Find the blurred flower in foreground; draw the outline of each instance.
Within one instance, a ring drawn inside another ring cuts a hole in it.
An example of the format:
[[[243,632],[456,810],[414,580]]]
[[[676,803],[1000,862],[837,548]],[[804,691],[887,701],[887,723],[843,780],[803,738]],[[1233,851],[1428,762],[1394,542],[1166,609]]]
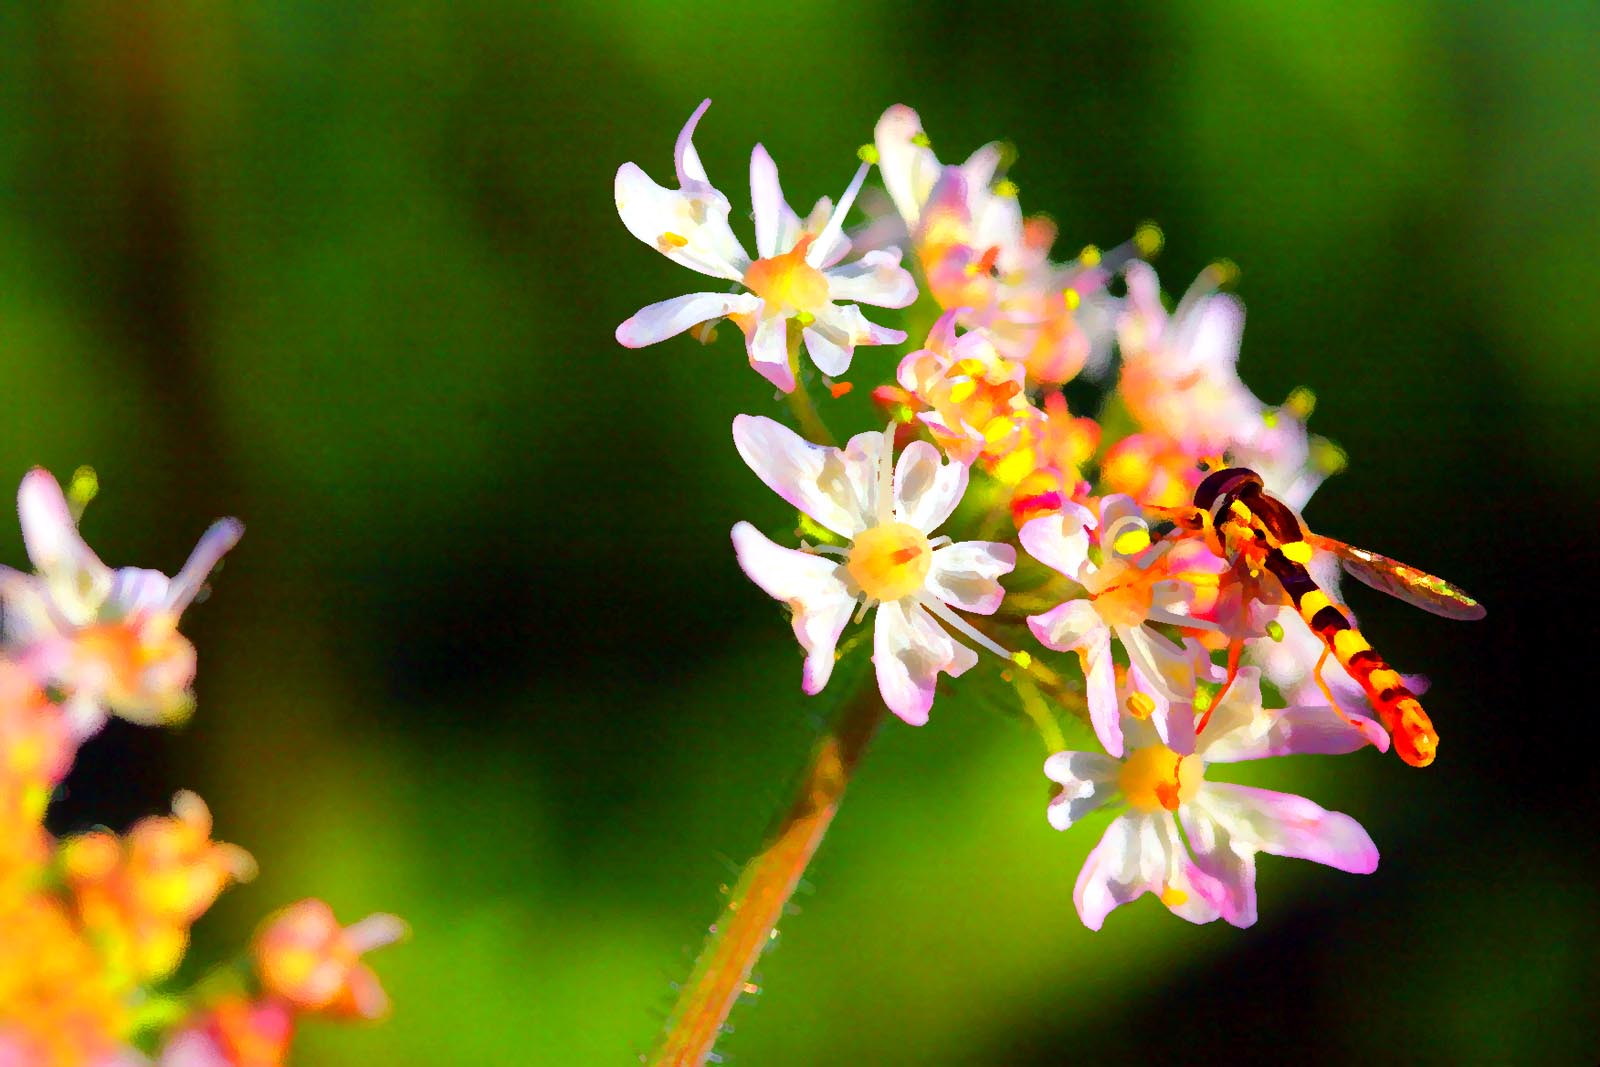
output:
[[[187,946],[189,929],[230,883],[248,881],[257,873],[255,863],[245,849],[211,840],[212,820],[206,804],[193,792],[181,792],[173,799],[173,816],[154,816],[139,820],[124,838],[101,830],[65,839],[59,846],[60,866],[75,899],[81,923],[103,949],[115,970],[137,984],[164,977],[176,967]]]
[[[229,884],[253,877],[255,863],[244,849],[212,840],[212,813],[196,794],[184,791],[174,797],[172,815],[143,818],[124,834],[99,829],[57,841],[43,827],[48,801],[70,771],[79,744],[113,712],[137,722],[168,723],[187,714],[195,666],[195,650],[175,629],[178,616],[199,592],[206,576],[243,531],[236,519],[214,523],[182,570],[172,578],[148,569],[107,569],[79,537],[74,514],[93,492],[93,476],[85,468],[74,481],[71,504],[51,474],[37,468],[24,478],[18,511],[36,576],[0,568],[7,640],[0,650],[0,1067],[149,1067],[151,1061],[134,1047],[162,1048],[157,1067],[282,1067],[299,1015],[377,1017],[388,1004],[374,975],[358,961],[361,952],[396,939],[399,920],[380,915],[341,931],[324,904],[309,900],[288,911],[262,937],[262,993],[215,988],[208,978],[191,990],[171,986],[194,925]],[[222,985],[239,980],[238,973],[221,967]]]
[[[743,329],[750,365],[785,393],[796,388],[791,347],[801,339],[816,366],[829,377],[846,372],[856,346],[902,342],[906,334],[868,322],[853,302],[891,308],[908,306],[918,293],[911,275],[901,268],[898,250],[872,250],[852,263],[840,265],[851,247],[841,228],[871,165],[863,162],[837,206],[830,211],[824,200],[804,224],[783,197],[775,163],[759,143],[752,152],[750,179],[758,258],[753,262],[729,226],[730,201],[711,185],[692,142],[693,131],[711,101],[705,100],[679,134],[675,152],[677,191],[658,186],[634,163],[623,163],[615,178],[616,207],[629,232],[669,258],[700,273],[738,283],[746,292],[689,294],[647,306],[616,328],[617,341],[631,349],[653,344],[701,324],[726,317]],[[799,335],[791,340],[791,322]]]
[[[387,1013],[389,1002],[373,971],[359,960],[364,953],[401,941],[408,931],[403,921],[390,914],[374,914],[344,929],[339,925],[329,904],[312,898],[290,906],[266,921],[253,949],[263,988],[268,994],[282,998],[299,1010],[336,1016],[375,1019]]]
[[[1200,924],[1220,917],[1240,928],[1256,922],[1255,855],[1259,852],[1308,859],[1356,874],[1375,871],[1379,854],[1367,833],[1350,816],[1328,811],[1301,797],[1257,788],[1206,781],[1206,766],[1301,753],[1346,754],[1375,739],[1345,722],[1329,707],[1292,707],[1274,711],[1263,710],[1257,670],[1245,667],[1212,710],[1203,733],[1196,734],[1196,710],[1191,703],[1165,702],[1150,693],[1131,691],[1119,733],[1130,747],[1125,760],[1090,752],[1059,751],[1046,761],[1045,774],[1063,788],[1049,808],[1049,821],[1064,831],[1090,811],[1118,802],[1130,809],[1113,820],[1081,871],[1073,897],[1081,919],[1091,929],[1099,929],[1110,911],[1146,893],[1154,893],[1174,914]]]
[[[1087,363],[1102,363],[1111,335],[1113,301],[1104,292],[1112,273],[1094,249],[1066,267],[1047,258],[1056,237],[1056,226],[1044,216],[1023,218],[1014,183],[998,177],[1003,155],[1000,144],[982,146],[961,165],[941,165],[914,109],[897,104],[886,111],[877,124],[875,139],[884,183],[906,228],[906,235],[925,272],[932,295],[944,309],[959,309],[962,325],[985,329],[1005,356],[1024,365],[1035,382],[1059,384],[1074,378]]]
[[[966,465],[941,462],[937,449],[925,442],[913,442],[894,464],[891,432],[858,433],[843,450],[813,445],[771,419],[741,415],[734,422],[734,441],[742,458],[768,486],[812,520],[851,542],[849,547],[780,548],[748,523],[737,524],[731,533],[741,568],[767,593],[791,606],[794,633],[807,653],[802,686],[809,695],[821,691],[832,673],[837,639],[859,604],[863,613],[876,604],[873,657],[880,691],[887,706],[907,723],[926,723],[938,673],[959,676],[976,663],[977,655],[940,628],[935,618],[1002,657],[1009,655],[953,612],[952,608],[992,615],[1005,595],[997,579],[1015,566],[1015,550],[1009,545],[978,541],[958,542],[928,536],[951,515],[968,486]]]
[[[171,578],[155,570],[127,567],[113,570],[105,566],[79,535],[75,518],[58,483],[48,471],[36,468],[25,477],[18,494],[18,509],[28,554],[37,572],[33,577],[0,567],[0,590],[5,597],[7,638],[14,654],[39,680],[66,691],[65,711],[80,738],[96,733],[110,712],[144,725],[180,721],[190,713],[196,660],[194,647],[176,629],[179,616],[201,590],[206,576],[243,534],[243,525],[234,519],[222,519],[208,529],[179,573]]]

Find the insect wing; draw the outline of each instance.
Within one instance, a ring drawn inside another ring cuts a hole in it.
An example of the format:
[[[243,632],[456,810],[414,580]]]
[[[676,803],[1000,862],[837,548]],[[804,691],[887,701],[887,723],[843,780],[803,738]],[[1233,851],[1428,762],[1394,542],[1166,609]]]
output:
[[[1313,547],[1336,555],[1348,573],[1362,583],[1436,615],[1459,620],[1475,620],[1485,617],[1486,609],[1463,590],[1440,578],[1380,554],[1317,535],[1306,538]]]

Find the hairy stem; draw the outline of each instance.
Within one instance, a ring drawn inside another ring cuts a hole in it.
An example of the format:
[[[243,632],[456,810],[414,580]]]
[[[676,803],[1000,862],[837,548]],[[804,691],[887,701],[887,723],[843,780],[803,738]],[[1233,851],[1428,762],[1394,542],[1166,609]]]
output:
[[[745,988],[758,957],[771,940],[780,917],[835,814],[857,762],[887,711],[870,679],[840,709],[833,724],[815,746],[794,799],[760,853],[747,864],[729,896],[728,903],[710,933],[670,1015],[667,1026],[650,1061],[653,1067],[700,1067],[712,1051],[730,1011]]]

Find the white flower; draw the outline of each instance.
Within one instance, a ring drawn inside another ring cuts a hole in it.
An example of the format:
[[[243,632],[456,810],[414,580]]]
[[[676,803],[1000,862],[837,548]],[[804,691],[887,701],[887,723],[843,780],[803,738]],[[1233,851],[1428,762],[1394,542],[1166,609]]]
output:
[[[1013,569],[1016,553],[1009,545],[928,537],[951,514],[966,490],[968,467],[942,461],[937,448],[924,441],[912,442],[894,464],[891,432],[866,432],[853,437],[844,449],[816,446],[769,418],[740,415],[732,428],[738,452],[764,483],[814,521],[850,541],[849,547],[798,551],[777,546],[748,523],[737,523],[731,534],[741,567],[757,585],[792,608],[794,633],[807,654],[801,686],[809,695],[821,691],[832,673],[838,637],[859,604],[863,613],[875,604],[874,660],[879,688],[888,707],[908,723],[926,723],[939,672],[958,677],[976,663],[977,655],[938,625],[935,618],[1001,656],[1009,655],[950,609],[993,614],[1005,594],[997,579]]]
[[[752,261],[729,226],[730,201],[711,185],[692,143],[692,133],[710,100],[696,110],[678,137],[674,158],[679,190],[658,186],[635,163],[624,163],[615,179],[617,212],[631,233],[675,261],[702,274],[738,283],[746,292],[699,292],[646,306],[616,329],[618,343],[634,348],[652,344],[708,321],[728,317],[744,331],[750,364],[779,389],[792,392],[796,384],[789,358],[789,322],[796,323],[812,361],[827,376],[846,372],[857,344],[899,344],[906,334],[868,322],[855,302],[890,308],[906,307],[916,299],[915,281],[900,265],[899,250],[875,250],[848,264],[839,264],[851,247],[841,228],[871,165],[863,163],[835,209],[821,202],[806,226],[784,200],[775,163],[759,143],[752,154],[750,179],[758,258]]]
[[[59,484],[49,472],[37,467],[24,478],[18,493],[18,509],[26,549],[37,573],[31,576],[0,566],[0,594],[4,597],[7,646],[38,681],[67,691],[66,710],[80,738],[96,732],[110,712],[144,724],[175,721],[188,714],[195,663],[195,648],[175,630],[180,615],[200,591],[207,575],[244,532],[236,519],[219,520],[206,531],[182,569],[172,578],[152,569],[107,567],[83,541]]]
[[[1160,563],[1171,544],[1152,543],[1135,501],[1123,495],[1104,496],[1098,520],[1088,509],[1068,501],[1059,513],[1031,520],[1018,531],[1021,544],[1036,559],[1083,586],[1088,597],[1068,601],[1043,614],[1028,617],[1029,626],[1042,644],[1058,651],[1076,650],[1083,660],[1087,701],[1094,730],[1109,753],[1120,756],[1123,751],[1111,641],[1113,635],[1123,645],[1133,666],[1168,698],[1181,698],[1185,678],[1192,678],[1195,660],[1204,658],[1204,651],[1190,642],[1181,648],[1144,624],[1157,621],[1195,629],[1210,626],[1186,613],[1194,591],[1181,581],[1167,577]],[[1099,527],[1102,562],[1097,566],[1089,560],[1090,530]]]
[[[1080,872],[1073,898],[1081,919],[1089,929],[1099,929],[1110,911],[1147,893],[1155,893],[1174,914],[1200,924],[1220,917],[1240,928],[1256,922],[1255,857],[1258,852],[1308,859],[1353,873],[1370,873],[1377,865],[1378,853],[1366,831],[1350,816],[1326,810],[1300,796],[1205,780],[1206,766],[1296,753],[1344,753],[1388,739],[1375,724],[1348,725],[1329,707],[1262,708],[1258,671],[1244,667],[1215,709],[1203,733],[1195,735],[1195,708],[1188,702],[1145,701],[1149,715],[1124,714],[1123,733],[1131,748],[1126,760],[1088,752],[1057,752],[1045,762],[1045,775],[1063,787],[1047,811],[1051,826],[1064,831],[1090,811],[1117,802],[1129,808],[1112,822]]]

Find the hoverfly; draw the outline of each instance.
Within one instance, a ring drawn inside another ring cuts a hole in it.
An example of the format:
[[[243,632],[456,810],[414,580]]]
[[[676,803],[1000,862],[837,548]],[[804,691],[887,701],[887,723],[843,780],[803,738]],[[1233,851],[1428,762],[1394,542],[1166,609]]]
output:
[[[1384,727],[1391,733],[1397,754],[1411,766],[1427,766],[1435,758],[1438,736],[1417,698],[1361,634],[1343,610],[1332,602],[1306,569],[1315,549],[1337,555],[1346,571],[1365,584],[1435,614],[1454,619],[1475,620],[1486,615],[1482,605],[1453,584],[1379,554],[1309,533],[1292,509],[1266,492],[1261,477],[1249,469],[1233,467],[1213,471],[1196,488],[1192,508],[1174,518],[1180,530],[1203,536],[1213,552],[1233,566],[1235,575],[1252,591],[1263,571],[1271,574],[1300,615],[1325,646],[1314,675],[1336,710],[1337,706],[1319,673],[1330,653],[1364,690]],[[1230,648],[1228,683],[1236,673],[1240,642]]]

